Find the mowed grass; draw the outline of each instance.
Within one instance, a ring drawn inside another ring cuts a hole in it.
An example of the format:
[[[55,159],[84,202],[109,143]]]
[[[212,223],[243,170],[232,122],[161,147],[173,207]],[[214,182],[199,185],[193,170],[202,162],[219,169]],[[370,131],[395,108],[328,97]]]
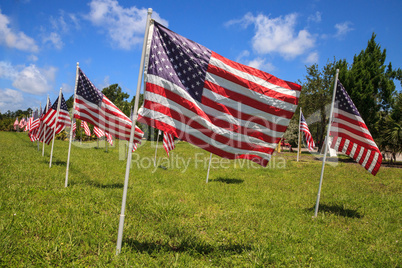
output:
[[[116,256],[116,245],[126,163],[124,142],[115,141],[115,147],[95,149],[96,142],[72,145],[68,188],[64,188],[68,142],[56,140],[53,155],[53,166],[49,168],[50,145],[45,147],[45,156],[42,158],[42,143],[39,151],[24,133],[0,132],[0,266],[14,267],[51,266],[76,267],[134,267],[138,266],[147,267],[402,267],[401,242],[401,185],[402,169],[382,167],[375,178],[361,166],[347,161],[338,161],[326,166],[318,218],[313,217],[322,163],[309,153],[302,154],[300,162],[296,162],[296,153],[275,154],[268,167],[263,168],[249,161],[230,161],[214,156],[208,184],[206,180],[209,153],[183,142],[178,143],[168,159],[160,142],[156,169],[153,164],[155,150],[154,143],[146,142],[134,153],[128,188],[122,251]]]

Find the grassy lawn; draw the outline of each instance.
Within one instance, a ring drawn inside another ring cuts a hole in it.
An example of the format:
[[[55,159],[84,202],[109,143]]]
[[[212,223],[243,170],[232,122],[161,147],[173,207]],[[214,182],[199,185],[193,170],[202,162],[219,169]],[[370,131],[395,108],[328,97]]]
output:
[[[94,149],[96,142],[82,144],[76,143],[72,146],[68,188],[64,188],[68,145],[67,141],[55,141],[52,168],[49,168],[50,145],[45,147],[45,156],[42,158],[42,143],[39,151],[25,133],[0,132],[0,266],[14,267],[45,266],[82,267],[94,266],[197,267],[401,267],[402,169],[382,167],[375,178],[360,165],[340,159],[326,166],[318,218],[313,217],[322,163],[309,153],[302,154],[300,162],[296,162],[296,153],[283,152],[275,155],[266,169],[247,161],[231,161],[214,156],[208,184],[206,180],[209,153],[180,141],[168,159],[160,142],[156,169],[153,163],[155,150],[154,143],[145,142],[133,155],[128,191],[122,252],[116,257],[116,244],[126,163],[124,159],[125,144],[116,142],[114,147]]]

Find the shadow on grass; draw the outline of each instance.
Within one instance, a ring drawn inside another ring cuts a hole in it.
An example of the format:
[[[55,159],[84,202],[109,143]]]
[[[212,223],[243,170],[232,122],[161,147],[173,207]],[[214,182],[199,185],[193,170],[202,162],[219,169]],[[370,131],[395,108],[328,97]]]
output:
[[[66,166],[67,162],[66,161],[56,160],[57,161],[52,161],[52,165],[61,166]]]
[[[326,161],[327,162],[335,162],[352,163],[356,163],[354,159],[346,157],[331,157],[327,156]],[[323,156],[314,156],[315,160],[318,160],[322,162],[323,158]]]
[[[325,212],[333,214],[344,217],[353,218],[362,218],[363,216],[357,210],[351,209],[345,209],[344,206],[339,204],[333,205],[320,204],[319,207],[319,211]],[[315,210],[315,206],[311,207],[313,208],[307,209],[310,211],[314,211]]]
[[[121,183],[101,184],[101,183],[94,181],[87,180],[79,182],[72,180],[73,181],[69,181],[68,185],[69,183],[70,186],[82,184],[86,184],[90,186],[96,187],[102,189],[112,189],[121,188],[121,189],[125,186],[123,185],[125,184]]]
[[[244,180],[240,179],[227,178],[219,177],[220,178],[209,180],[212,182],[222,182],[228,184],[239,184],[244,182]]]
[[[216,251],[222,251],[231,253],[235,254],[239,254],[243,252],[251,249],[251,247],[237,244],[233,245],[221,245],[217,247],[212,246],[194,237],[190,237],[180,242],[176,243],[169,243],[147,242],[141,242],[130,238],[123,241],[123,245],[128,246],[134,250],[144,253],[152,254],[152,253],[161,251],[166,252],[172,251],[175,252],[185,252],[191,255],[206,254],[210,254]]]

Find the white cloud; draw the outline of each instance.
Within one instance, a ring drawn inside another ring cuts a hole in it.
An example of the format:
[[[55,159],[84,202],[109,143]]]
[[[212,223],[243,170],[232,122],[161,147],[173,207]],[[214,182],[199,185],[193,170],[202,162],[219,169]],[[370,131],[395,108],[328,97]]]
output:
[[[273,64],[271,63],[267,63],[265,59],[261,58],[258,57],[245,63],[247,65],[254,68],[268,72],[271,72],[275,70],[275,68]]]
[[[308,18],[308,21],[316,22],[317,23],[321,22],[321,12],[317,11],[316,12],[316,13],[312,15],[311,14]]]
[[[47,69],[41,69],[32,64],[31,64],[20,71],[14,80],[12,84],[14,87],[24,92],[30,93],[32,94],[39,95],[43,94],[52,90],[51,82],[53,82],[55,77],[56,67],[50,67]]]
[[[0,89],[0,109],[2,113],[3,113],[9,110],[14,111],[23,108],[24,100],[22,93],[16,90],[6,88],[5,90]]]
[[[36,65],[32,64],[28,66],[20,65],[15,66],[11,65],[11,63],[3,61],[0,61],[0,78],[11,80],[13,87],[20,90],[31,94],[38,95],[44,94],[52,89],[52,83],[54,82],[57,68],[53,67],[43,68],[38,68]]]
[[[335,27],[337,31],[336,32],[335,37],[340,38],[344,37],[347,33],[354,30],[355,29],[351,28],[352,23],[350,22],[345,22],[337,24],[336,23]]]
[[[3,44],[10,48],[14,48],[19,50],[33,52],[38,52],[39,49],[35,42],[32,38],[27,36],[25,33],[21,32],[16,32],[14,31],[9,27],[10,21],[8,17],[1,13],[1,9],[0,12],[0,44]]]
[[[44,36],[42,40],[42,41],[44,44],[49,43],[57,49],[60,50],[64,45],[59,34],[55,32],[51,32],[48,36]]]
[[[71,30],[72,26],[76,29],[80,29],[79,20],[75,14],[67,13],[66,13],[62,10],[58,13],[60,13],[59,17],[54,18],[56,17],[51,16],[50,19],[50,24],[52,29],[59,32],[63,33],[67,33]]]
[[[38,59],[38,57],[37,56],[32,54],[33,55],[29,55],[27,58],[28,61],[36,62]]]
[[[10,62],[0,61],[0,78],[9,79],[7,80],[12,80],[16,78],[18,73],[18,71],[12,66]]]
[[[116,0],[92,0],[90,4],[90,12],[87,17],[95,25],[100,27],[106,31],[113,44],[122,49],[129,50],[134,46],[142,43],[144,34],[147,15],[147,9],[144,8],[140,9],[134,6],[127,8],[125,8],[119,4]],[[165,25],[168,24],[166,20],[161,19],[157,13],[153,12],[152,17],[156,20]]]
[[[71,84],[62,83],[62,91],[65,98],[69,98],[69,96],[65,95],[69,93],[74,93],[74,86],[70,85]]]
[[[314,52],[310,53],[307,57],[304,62],[307,64],[312,64],[317,63],[319,59],[319,55],[318,52]]]
[[[291,59],[304,53],[315,46],[315,37],[306,30],[305,29],[296,31],[296,26],[297,14],[295,13],[290,14],[283,17],[271,18],[261,14],[256,16],[248,13],[240,20],[228,22],[226,25],[240,24],[245,27],[251,24],[255,25],[255,34],[252,40],[253,48],[258,54],[265,54],[278,53],[286,59]]]

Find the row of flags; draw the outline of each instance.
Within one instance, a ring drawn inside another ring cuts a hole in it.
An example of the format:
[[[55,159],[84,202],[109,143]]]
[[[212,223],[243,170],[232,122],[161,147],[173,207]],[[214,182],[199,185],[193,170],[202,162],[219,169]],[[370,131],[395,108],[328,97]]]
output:
[[[266,166],[278,143],[286,130],[298,104],[301,86],[278,78],[261,71],[227,59],[203,46],[188,39],[172,31],[153,20],[149,29],[148,48],[146,53],[144,105],[139,110],[138,121],[152,126],[164,132],[163,144],[167,154],[174,148],[174,137],[189,142],[219,156],[231,159],[245,158]],[[381,154],[356,108],[340,82],[337,80],[336,96],[335,101],[340,105],[335,109],[333,127],[331,134],[334,138],[331,147],[352,157],[375,176],[381,164]],[[81,69],[77,66],[77,81],[74,102],[74,118],[80,120],[86,135],[92,135],[87,123],[94,125],[94,132],[97,137],[106,136],[109,142],[114,138],[129,140],[132,120],[122,112],[99,90],[91,82]],[[72,126],[64,96],[61,94],[60,106],[58,98],[50,107],[50,100],[43,111],[35,111],[27,124],[31,140],[39,140],[48,144],[51,140],[51,132],[59,133],[66,127]],[[312,151],[315,145],[304,116],[300,110],[299,130],[304,133],[308,149]],[[144,133],[135,125],[133,145],[141,142]],[[14,125],[25,126],[24,119],[18,122],[18,117]],[[59,115],[56,121],[57,110]]]
[[[73,119],[70,120],[63,96],[52,105],[48,104],[43,112],[36,110],[30,119],[29,136],[48,142],[47,130],[54,133],[72,125],[71,131],[76,129],[75,119],[81,119],[81,126],[87,135],[91,135],[87,122],[93,125],[94,132],[97,137],[115,138],[129,141],[132,151],[136,150],[145,133],[135,125],[136,121],[147,124],[164,133],[163,144],[167,154],[174,149],[174,138],[188,142],[214,154],[229,159],[248,159],[266,167],[278,143],[284,134],[297,107],[301,90],[300,85],[280,79],[270,74],[225,58],[203,46],[172,31],[151,19],[149,9],[146,34],[144,40],[144,52],[141,65],[145,60],[144,73],[145,89],[143,106],[139,110],[137,119],[136,106],[132,116],[128,117],[99,90],[91,82],[77,64],[76,84],[74,98]],[[354,159],[374,175],[378,172],[382,159],[381,154],[356,108],[337,77],[333,101],[339,104],[331,113],[328,133],[334,137],[331,147],[348,155]],[[122,232],[131,154],[127,159],[126,175],[120,219],[117,253],[120,249]],[[315,145],[304,116],[300,110],[299,130],[304,133],[309,151],[313,149]],[[66,175],[66,188],[68,180],[68,173],[72,134],[70,136]],[[136,102],[138,106],[138,94],[143,74],[140,71]],[[318,195],[316,212],[318,208],[319,195]]]
[[[206,150],[226,158],[247,158],[265,166],[286,128],[297,104],[300,89],[298,85],[283,81],[252,68],[243,68],[242,74],[236,68],[239,64],[226,59],[202,46],[187,39],[154,22],[152,29],[153,35],[149,56],[148,69],[145,77],[146,85],[145,102],[139,113],[139,121],[152,125],[164,131],[163,145],[168,155],[174,146],[173,137],[179,137]],[[335,110],[335,120],[332,124],[336,127],[330,134],[335,137],[331,147],[350,156],[375,175],[381,164],[381,154],[356,108],[339,81],[335,101],[341,105]],[[81,119],[81,126],[89,137],[91,133],[86,120],[94,125],[94,133],[98,138],[105,136],[112,145],[112,135],[121,139],[129,139],[131,120],[125,115],[105,96],[93,85],[80,68],[75,101],[75,118]],[[15,121],[14,128],[27,126],[32,141],[39,140],[49,145],[54,130],[57,135],[71,122],[65,100],[62,94],[57,124],[55,128],[58,99],[50,107],[50,100],[39,116],[36,111],[26,124],[25,118]],[[270,80],[275,80],[276,84],[274,93],[266,92],[264,102],[257,101],[251,96],[260,93],[255,88],[252,93],[244,92],[246,83],[256,83],[263,80],[266,86],[270,84]],[[308,149],[312,151],[315,145],[301,110],[299,129],[304,133]],[[264,109],[264,117],[250,118],[249,112]],[[140,143],[143,133],[136,125],[134,143]],[[244,125],[242,121],[260,126],[258,131],[248,125]],[[184,55],[177,44],[183,44],[182,49],[189,48]],[[165,66],[159,67],[157,62],[167,62]],[[190,60],[196,68],[189,67]],[[240,95],[242,103],[236,101]],[[176,70],[173,75],[169,69]],[[235,109],[236,105],[243,109]],[[274,99],[269,104],[269,98]]]

